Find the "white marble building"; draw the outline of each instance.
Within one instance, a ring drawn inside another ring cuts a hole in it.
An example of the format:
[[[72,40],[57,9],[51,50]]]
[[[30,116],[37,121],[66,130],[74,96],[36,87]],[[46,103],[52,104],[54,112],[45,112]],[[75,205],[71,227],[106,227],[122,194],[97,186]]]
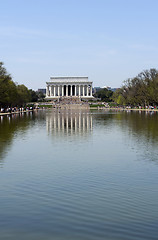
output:
[[[92,82],[88,81],[88,77],[51,77],[49,82],[46,82],[46,99],[51,99],[49,100],[57,99],[61,97],[77,97],[85,99],[89,99],[93,98],[92,93]]]

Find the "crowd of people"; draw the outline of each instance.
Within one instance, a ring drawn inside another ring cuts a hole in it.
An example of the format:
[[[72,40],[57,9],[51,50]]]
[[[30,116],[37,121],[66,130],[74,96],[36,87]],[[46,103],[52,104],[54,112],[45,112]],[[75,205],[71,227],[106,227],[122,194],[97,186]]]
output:
[[[2,108],[0,109],[0,113],[11,113],[20,112],[29,111],[33,110],[33,107],[24,107],[26,108],[22,107],[14,107],[10,108],[12,107],[8,107],[6,108]]]

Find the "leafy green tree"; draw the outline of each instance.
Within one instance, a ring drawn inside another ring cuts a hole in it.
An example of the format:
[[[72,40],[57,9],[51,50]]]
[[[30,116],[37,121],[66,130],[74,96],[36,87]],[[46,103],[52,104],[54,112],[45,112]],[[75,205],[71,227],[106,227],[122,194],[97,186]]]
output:
[[[15,83],[12,80],[10,74],[9,75],[3,65],[3,62],[0,62],[0,103],[1,107],[6,107],[14,105],[16,103],[17,95],[17,91]]]
[[[147,105],[158,105],[158,71],[155,69],[149,69],[151,70],[146,70],[142,72],[135,77],[124,81],[123,85],[120,90],[113,95],[113,99],[116,103],[120,104],[121,101],[125,105],[129,105],[136,106],[140,105],[144,107]]]
[[[112,97],[113,93],[112,91],[107,89],[108,88],[104,88],[96,92],[94,96],[97,98],[101,98],[101,100],[107,102],[111,102],[112,101]]]
[[[123,89],[117,89],[113,94],[112,98],[114,102],[118,104],[119,105],[124,105],[125,103],[125,97],[123,95]]]
[[[26,86],[22,84],[23,85],[17,85],[18,102],[18,105],[23,105],[30,101],[31,100],[31,96],[29,91],[27,87]]]
[[[33,102],[37,102],[38,100],[38,96],[37,92],[33,91],[35,90],[29,89],[30,97],[30,101]]]
[[[10,74],[7,73],[7,71],[4,66],[3,62],[0,62],[0,107],[10,107],[18,105],[21,106],[26,103],[30,101],[31,97],[31,95],[28,89],[25,85],[17,85],[13,82],[11,77]]]

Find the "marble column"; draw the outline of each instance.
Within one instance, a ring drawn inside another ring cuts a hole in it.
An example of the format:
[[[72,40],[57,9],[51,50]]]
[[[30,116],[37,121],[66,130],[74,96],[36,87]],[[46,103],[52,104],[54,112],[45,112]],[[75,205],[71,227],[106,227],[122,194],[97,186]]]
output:
[[[49,96],[49,85],[47,85],[47,96]]]
[[[66,85],[66,96],[68,96],[68,85]]]
[[[56,86],[54,84],[54,97],[56,96],[56,92],[55,89],[56,91]]]
[[[60,85],[58,85],[58,98],[60,95]]]
[[[80,90],[80,84],[79,87],[79,98],[80,96],[80,92],[81,88]]]
[[[87,96],[89,96],[89,86],[87,84]]]
[[[85,96],[85,85],[83,85],[83,96]]]
[[[70,87],[70,95],[72,98],[72,84]]]
[[[64,85],[62,85],[62,96],[64,96]]]

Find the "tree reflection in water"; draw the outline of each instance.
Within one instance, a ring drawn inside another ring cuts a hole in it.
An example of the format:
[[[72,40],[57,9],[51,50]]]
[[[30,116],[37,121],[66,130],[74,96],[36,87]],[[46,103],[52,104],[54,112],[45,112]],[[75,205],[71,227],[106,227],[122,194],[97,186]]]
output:
[[[144,160],[148,160],[158,162],[158,147],[157,149],[158,143],[158,112],[150,111],[110,111],[104,112],[106,111],[102,112],[93,115],[93,122],[94,127],[98,125],[101,125],[107,128],[111,129],[115,126],[117,126],[121,128],[121,132],[124,133],[125,138],[127,138],[127,133],[128,135],[128,141],[126,140],[125,139],[124,144],[130,144],[130,141],[135,141],[136,143],[135,145],[137,149],[132,149],[134,150],[132,151],[138,151],[139,153],[139,148],[140,148],[144,150],[144,154],[140,157],[144,159]],[[133,146],[132,143],[131,146]]]
[[[12,145],[13,140],[15,135],[16,134],[21,133],[23,136],[28,128],[30,122],[34,117],[33,113],[32,112],[28,112],[28,113],[17,114],[4,116],[0,116],[0,164],[3,164],[2,160],[7,152],[9,151]]]

